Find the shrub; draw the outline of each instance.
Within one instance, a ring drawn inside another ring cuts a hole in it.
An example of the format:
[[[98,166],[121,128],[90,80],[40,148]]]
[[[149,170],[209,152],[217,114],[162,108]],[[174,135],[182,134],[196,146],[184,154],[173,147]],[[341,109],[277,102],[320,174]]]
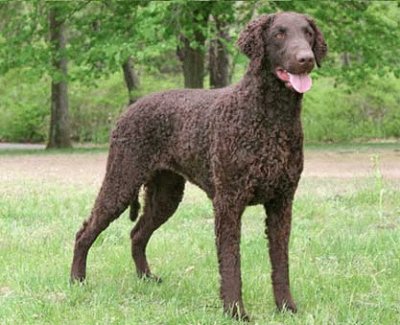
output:
[[[306,94],[303,107],[303,120],[306,142],[337,142],[383,138],[400,137],[400,93],[396,90],[400,88],[400,80],[391,75],[383,77],[371,76],[362,88],[352,89],[351,85],[335,83],[334,79],[323,77],[316,78],[312,90]],[[22,70],[13,70],[0,79],[0,141],[31,142],[43,142],[47,138],[50,109],[50,81],[46,78],[36,82],[26,79]],[[71,131],[73,140],[79,142],[107,143],[110,132],[117,118],[126,107],[128,97],[121,73],[116,73],[97,81],[97,86],[75,81],[69,83],[69,92]],[[141,75],[141,86],[133,95],[140,97],[153,92],[182,87],[182,74],[151,74]],[[234,80],[239,79],[239,72],[234,76]],[[240,65],[240,77],[243,65]]]
[[[321,78],[316,81],[312,91],[305,96],[303,118],[306,142],[337,142],[355,140],[367,140],[375,138],[400,137],[400,93],[395,90],[400,88],[400,81],[393,76],[387,76],[383,79],[374,76],[365,82],[364,87],[352,91],[351,86],[344,84],[335,84],[334,79]]]
[[[36,83],[26,78],[23,70],[13,70],[0,79],[0,141],[28,142],[43,142],[48,132],[48,117],[50,109],[50,103],[49,99],[50,87],[44,82]]]

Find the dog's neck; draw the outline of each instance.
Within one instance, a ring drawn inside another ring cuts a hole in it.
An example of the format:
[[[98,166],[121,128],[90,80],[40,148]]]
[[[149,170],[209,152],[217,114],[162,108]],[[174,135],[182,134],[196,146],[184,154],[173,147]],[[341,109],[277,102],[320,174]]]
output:
[[[275,76],[272,72],[272,68],[267,67],[262,69],[255,69],[250,65],[245,75],[238,85],[239,89],[247,92],[254,93],[252,97],[255,107],[263,110],[269,115],[279,119],[284,118],[284,119],[288,118],[291,120],[300,118],[301,106],[303,95],[294,91],[294,90],[287,88],[284,83]]]

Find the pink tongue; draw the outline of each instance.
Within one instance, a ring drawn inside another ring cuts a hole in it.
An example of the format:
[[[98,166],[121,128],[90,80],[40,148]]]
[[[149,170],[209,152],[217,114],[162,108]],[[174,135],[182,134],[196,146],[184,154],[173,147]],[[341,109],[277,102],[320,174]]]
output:
[[[300,93],[304,93],[306,92],[311,88],[312,84],[312,80],[309,75],[305,74],[298,75],[294,74],[288,73],[289,77],[289,80],[291,84],[296,91]]]

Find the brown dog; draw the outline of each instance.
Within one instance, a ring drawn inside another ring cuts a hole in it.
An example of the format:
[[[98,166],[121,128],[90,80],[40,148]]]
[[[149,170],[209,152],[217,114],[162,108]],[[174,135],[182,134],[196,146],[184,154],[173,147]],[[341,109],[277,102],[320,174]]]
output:
[[[146,246],[152,233],[173,214],[182,198],[185,179],[201,187],[212,200],[215,214],[215,228],[219,267],[221,278],[221,294],[225,311],[238,318],[247,319],[242,300],[240,262],[240,239],[241,215],[247,205],[264,204],[267,213],[266,226],[272,270],[272,281],[276,304],[279,309],[297,310],[289,289],[288,247],[293,199],[303,166],[303,135],[300,117],[303,93],[311,87],[310,73],[316,62],[318,66],[328,50],[322,35],[311,18],[295,13],[280,13],[273,15],[265,15],[249,23],[238,39],[239,48],[250,58],[248,70],[242,80],[234,86],[215,90],[182,90],[165,92],[144,97],[131,106],[121,118],[112,134],[105,178],[90,216],[76,235],[74,255],[71,272],[71,279],[81,281],[85,278],[87,253],[98,235],[130,205],[132,221],[137,218],[139,208],[138,195],[140,187],[144,184],[146,191],[143,213],[131,233],[133,257],[139,277],[152,277],[145,253]]]

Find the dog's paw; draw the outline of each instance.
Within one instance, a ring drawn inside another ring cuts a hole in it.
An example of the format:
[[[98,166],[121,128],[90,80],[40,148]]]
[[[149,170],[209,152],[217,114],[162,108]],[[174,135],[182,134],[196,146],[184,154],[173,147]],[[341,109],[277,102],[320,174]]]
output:
[[[248,314],[244,313],[242,314],[237,314],[233,315],[233,319],[234,318],[239,321],[244,322],[250,322],[250,316]]]
[[[71,272],[70,276],[70,280],[69,281],[71,285],[74,284],[81,284],[85,282],[86,277],[85,272],[79,271],[77,271],[73,269]]]
[[[297,312],[297,307],[295,303],[294,303],[292,299],[288,299],[290,300],[285,300],[280,303],[277,303],[277,307],[279,311],[284,312],[298,313]]]
[[[69,284],[72,286],[73,285],[83,285],[87,282],[86,281],[85,277],[76,277],[72,275],[71,275],[69,280]]]
[[[236,306],[232,306],[229,308],[225,308],[224,313],[225,311],[225,314],[239,321],[246,322],[250,322],[250,318],[248,314],[244,311],[243,307],[239,308],[239,307],[235,305]]]
[[[146,281],[157,283],[162,283],[162,278],[155,275],[151,273],[143,273],[138,275],[141,280]]]

